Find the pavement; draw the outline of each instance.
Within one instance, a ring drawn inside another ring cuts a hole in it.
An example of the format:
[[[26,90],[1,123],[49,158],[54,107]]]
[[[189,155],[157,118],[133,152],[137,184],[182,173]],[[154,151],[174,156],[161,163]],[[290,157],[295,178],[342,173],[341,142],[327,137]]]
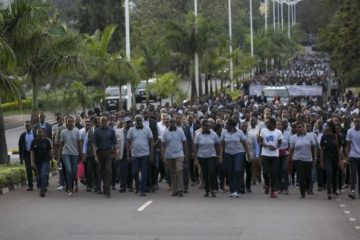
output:
[[[100,239],[105,240],[199,240],[248,240],[253,239],[260,240],[296,240],[300,239],[313,240],[360,240],[360,231],[355,227],[360,225],[360,199],[350,200],[345,195],[331,201],[327,200],[324,192],[318,193],[305,199],[299,199],[299,189],[291,188],[289,196],[279,195],[279,199],[272,199],[264,194],[260,185],[254,186],[253,193],[242,195],[240,199],[231,198],[225,193],[218,193],[216,198],[203,198],[203,192],[196,187],[191,187],[190,192],[182,198],[176,197],[171,197],[166,185],[161,183],[159,192],[150,194],[146,197],[141,197],[133,193],[121,193],[112,190],[112,196],[109,200],[98,194],[85,192],[84,186],[72,197],[68,197],[64,191],[56,191],[56,178],[52,178],[48,193],[45,198],[40,198],[37,191],[27,193],[24,188],[0,196],[0,240],[39,240],[43,239],[60,240]],[[349,211],[352,215],[346,213],[343,211]]]

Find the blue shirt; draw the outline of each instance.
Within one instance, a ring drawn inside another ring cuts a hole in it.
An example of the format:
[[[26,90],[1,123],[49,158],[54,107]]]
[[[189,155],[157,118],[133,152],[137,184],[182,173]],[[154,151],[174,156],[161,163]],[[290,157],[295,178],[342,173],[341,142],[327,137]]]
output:
[[[197,156],[200,158],[207,158],[216,157],[216,151],[215,144],[219,144],[220,142],[219,138],[216,133],[212,130],[210,130],[210,134],[204,134],[201,132],[197,133],[195,137],[194,143],[198,145],[199,146],[198,149]]]
[[[186,140],[185,135],[182,129],[183,128],[177,128],[176,131],[171,131],[168,129],[166,129],[161,139],[161,140],[165,147],[165,158],[171,159],[180,157],[184,157],[183,144]]]
[[[225,146],[224,148],[224,152],[231,155],[237,154],[243,152],[245,152],[245,149],[243,143],[240,141],[246,141],[246,137],[243,132],[239,129],[237,129],[236,127],[235,132],[229,132],[226,128],[221,134],[220,142],[221,141],[223,141]]]
[[[128,132],[127,136],[127,140],[131,140],[131,153],[132,157],[141,157],[145,156],[150,155],[149,141],[152,140],[153,136],[151,131],[150,128],[143,126],[143,128],[139,129],[135,127],[131,127]]]
[[[114,149],[117,143],[116,134],[115,136],[115,131],[113,128],[107,127],[106,128],[100,127],[101,128],[96,128],[94,132],[94,144],[97,149],[102,150]]]
[[[32,130],[29,132],[26,131],[25,141],[26,143],[26,151],[30,152],[31,146],[31,144],[34,139],[34,135]]]

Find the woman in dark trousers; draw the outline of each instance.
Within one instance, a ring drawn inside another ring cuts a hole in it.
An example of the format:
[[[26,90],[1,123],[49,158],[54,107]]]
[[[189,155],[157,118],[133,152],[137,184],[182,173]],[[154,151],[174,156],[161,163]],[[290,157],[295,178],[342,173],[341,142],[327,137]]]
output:
[[[336,195],[339,193],[337,191],[339,183],[338,181],[339,177],[338,158],[339,160],[339,147],[341,147],[341,139],[337,138],[335,126],[332,122],[328,122],[326,127],[325,132],[321,139],[320,144],[320,163],[321,167],[325,169],[326,174],[327,190],[328,199],[331,200],[332,196],[332,193]]]
[[[41,197],[44,197],[47,190],[48,178],[49,171],[50,161],[52,158],[52,153],[51,142],[47,137],[46,139],[44,129],[40,128],[37,131],[37,138],[32,141],[30,155],[31,153],[31,161],[32,165],[37,171],[38,179],[37,177],[38,184],[37,182],[39,189],[40,187],[40,193],[39,193]]]
[[[216,197],[215,193],[217,184],[216,174],[217,163],[220,158],[220,142],[219,138],[215,132],[210,129],[210,124],[208,120],[204,119],[201,123],[201,130],[197,134],[194,141],[195,149],[195,155],[202,169],[204,182],[205,186],[205,192],[204,197],[208,197],[210,192],[212,197]]]
[[[312,167],[316,164],[317,158],[317,149],[314,137],[310,134],[305,131],[305,125],[301,122],[296,122],[296,134],[291,137],[290,145],[289,158],[289,162],[297,161],[296,165],[299,179],[300,190],[301,198],[305,198],[305,193],[307,190],[309,195],[310,191],[311,179],[311,175]]]

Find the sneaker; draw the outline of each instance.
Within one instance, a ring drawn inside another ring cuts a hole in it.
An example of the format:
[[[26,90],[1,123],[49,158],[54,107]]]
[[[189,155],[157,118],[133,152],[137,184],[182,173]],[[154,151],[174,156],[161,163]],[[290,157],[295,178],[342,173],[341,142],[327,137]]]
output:
[[[356,198],[355,193],[353,190],[348,196],[350,196],[348,197],[354,200]]]
[[[236,193],[234,197],[236,198],[240,198],[240,194]]]
[[[232,192],[234,193],[230,193],[229,196],[230,197],[235,197],[237,194],[237,192]]]
[[[183,192],[181,191],[178,192],[178,197],[183,197]]]
[[[33,187],[29,187],[25,190],[28,191],[33,191]]]
[[[141,191],[140,196],[145,197],[147,196],[145,192],[142,192]]]
[[[205,192],[204,197],[209,197],[209,192]]]
[[[173,196],[177,196],[178,194],[178,192],[174,192],[170,195]]]
[[[271,193],[270,197],[273,198],[277,198],[277,196],[275,192],[271,192]]]
[[[71,191],[69,191],[68,196],[71,197],[73,196],[73,192]]]
[[[59,191],[63,191],[64,190],[64,186],[61,186],[61,185],[57,187],[58,192]]]
[[[40,191],[39,195],[41,196],[39,197],[45,197],[45,191]]]
[[[212,197],[216,197],[216,195],[215,191],[212,191],[211,194]]]

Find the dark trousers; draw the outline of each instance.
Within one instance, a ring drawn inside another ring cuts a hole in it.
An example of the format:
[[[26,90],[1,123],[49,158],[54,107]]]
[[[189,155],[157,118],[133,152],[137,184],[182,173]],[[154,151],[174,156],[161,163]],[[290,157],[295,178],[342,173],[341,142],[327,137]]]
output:
[[[304,196],[306,191],[310,189],[311,181],[312,166],[312,162],[300,161],[296,161],[296,167],[298,172],[298,176],[299,180],[298,180],[300,188],[300,194]]]
[[[278,172],[278,186],[281,191],[287,191],[289,186],[289,181],[288,162],[288,156],[287,155],[279,157]]]
[[[100,170],[101,178],[103,182],[103,191],[105,195],[110,195],[110,189],[112,174],[112,169],[113,153],[111,149],[107,149],[109,150],[99,150],[98,149],[97,154],[99,161],[99,166]]]
[[[185,157],[184,159],[183,168],[183,181],[184,191],[187,191],[188,189],[190,176],[189,167],[189,157]]]
[[[217,159],[216,157],[212,157],[210,158],[198,158],[198,160],[202,170],[204,183],[206,192],[215,191],[216,189],[216,175]]]
[[[47,187],[48,181],[48,177],[49,171],[50,161],[42,161],[38,163],[36,163],[37,175],[38,173],[37,182],[38,188],[40,188],[42,192],[46,192],[45,191]]]
[[[223,190],[224,190],[225,184],[225,180],[228,181],[227,179],[228,179],[227,177],[226,170],[224,166],[224,164],[220,163],[217,165],[217,169],[216,174],[218,178],[218,182],[217,182],[219,186],[220,189]]]
[[[236,192],[239,193],[241,189],[240,188],[241,184],[244,185],[244,159],[245,155],[244,153],[230,154],[225,153],[225,158],[227,169],[227,170],[229,174],[230,192],[232,193]]]
[[[123,157],[119,162],[119,173],[120,189],[126,189],[127,184],[130,189],[130,186],[128,184],[128,160],[127,162],[126,157]],[[131,178],[131,174],[130,177],[130,182],[132,181]],[[130,165],[131,167],[131,164]]]
[[[100,182],[101,182],[100,178],[100,174],[99,167],[95,160],[93,156],[88,156],[86,159],[85,165],[86,171],[86,184],[88,188],[90,188],[94,187],[99,190],[100,190]]]
[[[350,168],[350,180],[351,190],[354,191],[355,191],[355,187],[357,182],[358,177],[360,182],[359,174],[360,176],[360,158],[355,158],[351,157],[349,158]],[[360,185],[358,182],[358,190],[360,194]]]
[[[158,173],[155,160],[154,162],[149,162],[148,167],[148,173],[147,186],[150,191],[150,188],[157,185],[158,177]],[[157,151],[154,151],[154,158],[152,159],[156,159],[155,152]]]
[[[192,182],[197,182],[199,179],[198,168],[195,163],[194,159],[190,154],[189,159],[189,166],[190,178]]]
[[[147,173],[147,172],[149,157],[149,155],[145,155],[147,156],[136,157],[132,157],[132,175],[135,180],[136,188],[141,190],[139,191],[143,193],[147,192],[146,191]],[[139,171],[141,174],[140,187],[138,184]]]
[[[112,176],[111,183],[112,187],[115,187],[116,183],[120,182],[119,181],[119,160],[117,160],[113,159],[112,166]]]
[[[245,179],[245,186],[247,190],[251,190],[252,173],[252,162],[251,162],[244,160],[245,174],[246,174]],[[242,185],[241,187],[242,191],[244,188]]]
[[[271,188],[271,192],[274,192],[276,187],[277,173],[278,166],[278,162],[279,158],[278,157],[262,156],[263,174],[264,179],[265,183],[266,186]]]
[[[318,160],[317,171],[317,180],[318,188],[320,189],[325,188],[326,182],[326,171],[319,165],[319,161]]]
[[[339,169],[337,165],[337,161],[332,159],[326,159],[325,162],[326,179],[327,185],[327,194],[330,195],[331,193],[335,193],[338,187],[339,171]]]
[[[26,151],[24,151],[23,157],[25,161],[25,166],[27,178],[28,187],[31,188],[33,188],[33,168],[31,164],[30,152]]]

